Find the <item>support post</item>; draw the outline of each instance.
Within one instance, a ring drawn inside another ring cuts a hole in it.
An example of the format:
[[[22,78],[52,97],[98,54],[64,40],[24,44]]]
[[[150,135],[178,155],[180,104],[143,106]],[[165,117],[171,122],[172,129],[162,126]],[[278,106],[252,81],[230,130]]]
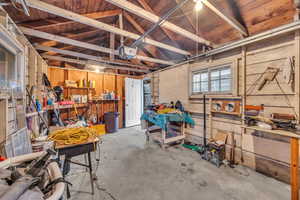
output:
[[[203,142],[205,148],[207,146],[206,139],[206,95],[203,95],[203,121],[204,119],[203,124]]]
[[[298,177],[299,157],[299,142],[298,138],[291,138],[290,141],[291,154],[290,169],[290,175],[291,193],[291,200],[299,200],[299,181]]]

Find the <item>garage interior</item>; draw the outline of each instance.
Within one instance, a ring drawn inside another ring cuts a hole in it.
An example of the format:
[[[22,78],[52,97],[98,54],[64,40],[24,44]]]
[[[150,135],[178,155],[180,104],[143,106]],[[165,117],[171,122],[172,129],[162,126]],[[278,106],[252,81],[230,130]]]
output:
[[[299,200],[300,78],[300,0],[74,0],[0,0],[0,123],[0,200],[61,200],[65,199],[134,200],[220,199],[229,200],[282,200],[286,199]]]

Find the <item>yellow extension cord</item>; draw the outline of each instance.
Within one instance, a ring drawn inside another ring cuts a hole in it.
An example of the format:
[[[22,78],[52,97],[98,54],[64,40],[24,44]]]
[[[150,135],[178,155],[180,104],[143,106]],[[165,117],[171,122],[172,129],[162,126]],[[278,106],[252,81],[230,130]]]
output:
[[[48,140],[54,141],[56,144],[61,145],[80,144],[93,140],[97,138],[97,133],[94,129],[82,127],[83,128],[68,128],[55,131],[48,136]]]

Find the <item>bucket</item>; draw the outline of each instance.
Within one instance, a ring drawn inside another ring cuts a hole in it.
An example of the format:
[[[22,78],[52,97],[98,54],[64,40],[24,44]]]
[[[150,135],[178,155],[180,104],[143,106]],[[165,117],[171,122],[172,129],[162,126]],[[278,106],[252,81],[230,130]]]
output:
[[[118,131],[118,127],[119,113],[117,112],[108,112],[104,114],[104,120],[107,134],[108,133],[114,133]]]

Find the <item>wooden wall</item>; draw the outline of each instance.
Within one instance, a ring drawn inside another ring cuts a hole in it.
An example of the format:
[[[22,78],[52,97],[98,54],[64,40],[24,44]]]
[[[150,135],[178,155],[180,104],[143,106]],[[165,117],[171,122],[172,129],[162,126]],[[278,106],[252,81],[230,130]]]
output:
[[[208,99],[217,98],[235,98],[240,99],[248,105],[265,105],[265,115],[270,117],[270,114],[275,112],[299,115],[299,72],[300,46],[299,33],[291,33],[293,34],[284,35],[261,42],[249,45],[245,47],[204,58],[192,64],[186,64],[178,67],[165,70],[148,75],[153,80],[153,90],[158,90],[159,103],[181,100],[186,110],[190,111],[196,123],[195,128],[186,128],[187,140],[197,143],[202,143],[203,139],[203,112],[202,95],[190,95],[190,82],[191,72],[196,70],[219,66],[225,64],[231,64],[233,73],[233,86],[232,93],[227,95],[209,95]],[[242,128],[243,122],[241,117],[235,117],[227,115],[213,114],[207,116],[207,138],[211,138],[219,131],[226,131],[229,135],[226,147],[226,153],[229,159],[229,153],[232,147],[232,136],[236,142],[235,152],[236,154],[235,158],[237,162],[267,175],[288,183],[289,179],[290,147],[289,138],[273,135],[269,133],[251,130]],[[259,92],[257,80],[268,67],[275,67],[281,69],[277,77],[280,88],[275,81],[268,84]],[[290,64],[289,59],[294,57],[296,61],[295,88],[293,92],[291,83],[287,83],[286,73],[290,68]],[[209,103],[209,99],[206,106],[209,114]],[[159,78],[158,82],[154,80],[154,76]]]
[[[48,73],[49,79],[53,87],[58,85],[63,86],[65,80],[72,80],[76,81],[85,79],[86,80],[92,80],[96,81],[95,95],[100,95],[106,90],[110,91],[114,91],[116,95],[120,97],[120,100],[118,104],[118,110],[120,114],[119,119],[119,127],[122,128],[124,119],[124,106],[125,94],[124,90],[125,84],[125,76],[121,75],[117,75],[101,73],[87,72],[87,71],[53,68],[48,68]],[[108,103],[104,105],[104,109],[101,112],[101,114],[115,110],[112,103]],[[93,106],[92,112],[95,114],[97,112]],[[78,112],[83,111],[82,109]]]

